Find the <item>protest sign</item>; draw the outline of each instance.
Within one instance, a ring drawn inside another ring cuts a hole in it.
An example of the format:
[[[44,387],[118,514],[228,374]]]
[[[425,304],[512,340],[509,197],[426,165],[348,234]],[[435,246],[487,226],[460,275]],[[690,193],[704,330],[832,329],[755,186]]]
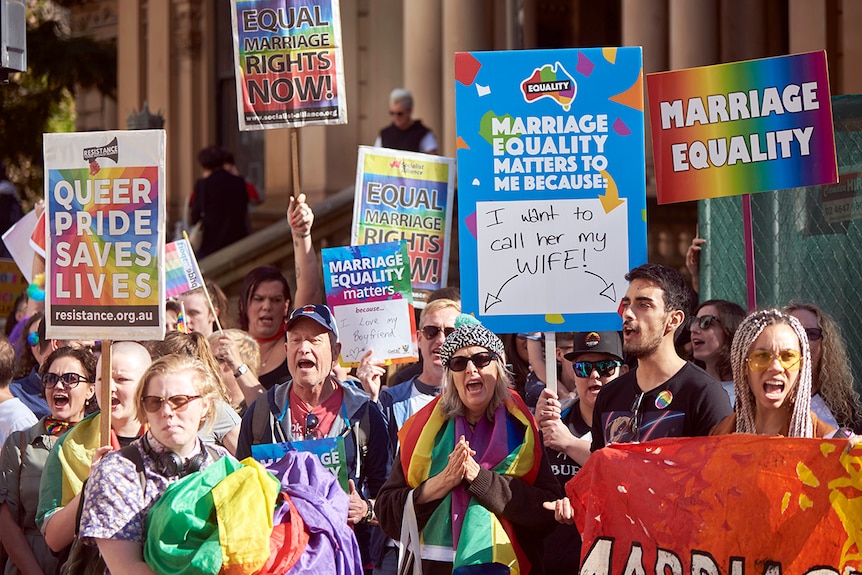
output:
[[[825,51],[816,52],[651,74],[647,78],[658,202],[662,204],[837,182],[838,176],[826,55]]]
[[[342,48],[339,0],[234,0],[231,4],[239,130],[297,127],[318,124],[347,124],[347,115]]]
[[[641,48],[620,48],[457,53],[455,63],[462,305],[495,332],[606,330],[619,329],[618,307],[626,285],[624,278],[629,269],[646,261],[645,185]]]
[[[164,332],[164,269],[160,264],[164,255],[165,173],[165,132],[161,130],[143,130],[56,134],[44,134],[46,220],[46,272],[45,276],[47,337],[59,339],[114,339],[137,340],[162,339]]]
[[[181,239],[165,245],[165,258],[166,298],[170,298],[204,286],[203,278],[198,266],[194,252],[188,240]]]
[[[593,453],[587,463],[566,486],[583,539],[581,574],[623,575],[628,573],[655,574],[675,573],[766,575],[784,573],[832,575],[862,571],[862,513],[858,512],[862,494],[862,445],[846,453],[847,440],[794,439],[740,434],[717,437],[660,439],[639,444],[615,444]]]
[[[367,349],[374,349],[375,357],[390,363],[412,362],[418,360],[418,351],[410,279],[410,271],[406,240],[378,244],[322,249],[322,255],[327,302],[335,316],[342,346],[340,361],[342,365],[356,367]]]
[[[329,437],[331,438],[310,439],[298,441],[252,445],[251,449],[253,458],[266,466],[281,460],[288,451],[301,451],[311,453],[316,456],[323,466],[337,477],[340,485],[345,492],[349,492],[347,462],[343,437]]]
[[[407,243],[412,273],[413,299],[417,307],[424,307],[428,293],[447,285],[455,172],[454,159],[438,156],[380,148],[359,146],[351,245],[365,245],[405,239]]]

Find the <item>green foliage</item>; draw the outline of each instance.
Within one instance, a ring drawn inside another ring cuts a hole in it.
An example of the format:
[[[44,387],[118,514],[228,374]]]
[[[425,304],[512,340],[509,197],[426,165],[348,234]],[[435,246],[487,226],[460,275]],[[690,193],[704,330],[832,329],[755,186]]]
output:
[[[63,33],[61,23],[52,19],[38,21],[31,12],[27,29],[28,72],[12,74],[7,85],[0,85],[0,158],[4,159],[9,167],[9,175],[27,204],[42,196],[43,165],[42,134],[46,132],[74,131],[74,93],[77,87],[95,88],[104,95],[115,97],[117,78],[117,64],[116,47],[113,43],[99,42],[83,37],[69,37]]]

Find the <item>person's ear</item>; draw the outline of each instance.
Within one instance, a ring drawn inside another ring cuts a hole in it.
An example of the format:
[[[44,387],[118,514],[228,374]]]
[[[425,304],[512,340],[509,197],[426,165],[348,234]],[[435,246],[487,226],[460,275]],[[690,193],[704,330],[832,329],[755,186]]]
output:
[[[341,353],[342,346],[341,343],[335,343],[332,349],[333,358],[332,356],[333,365],[338,362],[338,359]]]
[[[678,328],[684,323],[685,319],[685,313],[681,310],[674,310],[670,312],[669,317],[667,328],[671,333],[675,333]]]
[[[88,391],[86,400],[88,401],[92,399],[95,395],[95,384],[93,384],[88,386]]]

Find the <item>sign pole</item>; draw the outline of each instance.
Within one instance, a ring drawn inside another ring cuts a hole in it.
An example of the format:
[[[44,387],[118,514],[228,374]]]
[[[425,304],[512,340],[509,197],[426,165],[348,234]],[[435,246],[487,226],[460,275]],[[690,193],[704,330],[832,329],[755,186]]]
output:
[[[557,393],[556,347],[556,332],[544,332],[545,338],[545,346],[546,388]]]
[[[292,164],[293,186],[293,197],[296,198],[300,196],[300,176],[299,171],[298,128],[291,128],[291,148]]]
[[[101,407],[100,416],[100,446],[106,446],[111,444],[110,440],[111,434],[111,407],[112,353],[112,340],[102,340],[101,353],[101,390],[99,399],[99,403]]]
[[[744,227],[744,242],[746,269],[746,279],[748,311],[752,312],[757,309],[756,296],[756,285],[753,232],[751,205],[751,198],[749,193],[742,195],[742,203]]]

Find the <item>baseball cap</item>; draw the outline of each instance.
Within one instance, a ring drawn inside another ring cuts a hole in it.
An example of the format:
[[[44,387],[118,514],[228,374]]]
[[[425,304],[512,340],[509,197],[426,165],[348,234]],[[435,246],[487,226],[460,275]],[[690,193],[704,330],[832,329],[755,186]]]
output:
[[[579,355],[590,353],[606,353],[612,355],[619,360],[623,362],[623,354],[620,333],[616,331],[593,331],[589,332],[576,332],[574,340],[574,350],[564,355],[566,360],[572,361],[576,361]]]
[[[290,314],[287,324],[288,331],[294,323],[299,319],[305,317],[313,320],[334,334],[337,341],[338,337],[338,332],[334,315],[328,306],[319,304],[309,304],[296,309]]]

